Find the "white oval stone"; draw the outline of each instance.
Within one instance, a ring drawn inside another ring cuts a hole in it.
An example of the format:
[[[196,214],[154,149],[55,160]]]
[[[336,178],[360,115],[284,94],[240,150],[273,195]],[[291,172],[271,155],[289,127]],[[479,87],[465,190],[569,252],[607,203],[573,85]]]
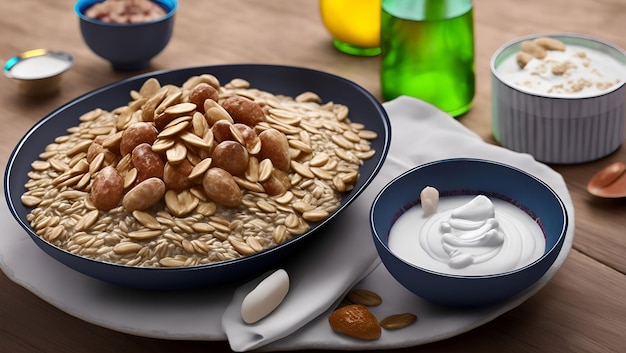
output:
[[[255,323],[268,315],[279,306],[287,294],[289,289],[289,277],[285,270],[279,269],[260,282],[244,299],[242,303],[241,312],[243,320],[248,324]]]

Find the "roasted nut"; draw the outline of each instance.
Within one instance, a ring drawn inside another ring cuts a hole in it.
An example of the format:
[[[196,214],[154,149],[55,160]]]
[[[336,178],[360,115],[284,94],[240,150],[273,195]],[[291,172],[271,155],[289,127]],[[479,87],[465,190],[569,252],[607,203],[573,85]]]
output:
[[[192,132],[198,136],[203,137],[207,132],[210,129],[204,115],[198,112],[194,112],[192,116]]]
[[[294,99],[298,102],[311,102],[320,103],[323,101],[322,100],[317,94],[313,92],[308,91],[302,93]]]
[[[412,324],[417,320],[417,315],[410,313],[403,313],[391,315],[387,317],[380,321],[381,327],[388,330],[393,330],[403,328]]]
[[[181,162],[174,164],[167,162],[165,163],[163,175],[163,180],[168,189],[180,190],[185,189],[191,187],[194,183],[189,177],[193,169],[193,165],[186,159]]]
[[[212,158],[205,158],[193,167],[193,168],[189,175],[188,174],[189,179],[193,179],[198,178],[204,175],[204,174],[210,167],[212,163]]]
[[[171,164],[178,164],[186,160],[188,151],[187,146],[181,141],[175,141],[172,147],[166,150],[165,153],[167,161]]]
[[[270,159],[264,159],[264,160],[259,163],[258,162],[257,171],[257,181],[264,182],[268,180],[270,178],[274,168],[272,163]]]
[[[218,78],[211,74],[202,74],[198,76],[194,76],[190,78],[183,84],[183,88],[187,87],[193,87],[199,83],[206,83],[218,90],[220,89],[220,83],[218,79]]]
[[[219,98],[219,95],[217,89],[205,82],[201,82],[192,89],[189,94],[189,102],[196,104],[198,111],[204,114],[204,103],[206,99],[211,99],[217,102]]]
[[[284,172],[280,170],[273,168],[271,174],[268,179],[261,183],[265,191],[268,195],[273,196],[281,195],[286,192],[290,188],[291,184],[288,175]]]
[[[88,148],[86,158],[87,158],[87,162],[91,163],[98,155],[102,154],[104,159],[103,158],[103,162],[105,166],[111,165],[115,165],[118,161],[118,154],[103,146],[102,143],[105,137],[99,136],[94,139],[94,140]]]
[[[121,138],[123,131],[119,131],[114,133],[113,132],[106,136],[98,136],[100,137],[104,137],[102,141],[102,145],[109,150],[117,155],[121,154],[120,153],[120,148]]]
[[[223,169],[233,175],[243,175],[247,169],[249,156],[247,150],[240,143],[233,141],[223,141],[216,146],[212,154],[213,164],[215,166]]]
[[[231,123],[234,123],[233,119],[227,111],[220,105],[216,102],[212,100],[205,100],[204,104],[205,118],[211,127],[216,121],[225,120]]]
[[[521,51],[529,54],[538,59],[542,59],[546,57],[547,53],[545,49],[532,41],[523,41],[521,44]]]
[[[152,77],[144,81],[144,82],[140,88],[138,94],[142,97],[147,97],[151,96],[155,94],[162,88],[160,83],[157,78]]]
[[[348,292],[347,297],[351,302],[355,304],[359,304],[367,306],[377,306],[382,304],[382,298],[376,293],[369,290],[363,289],[355,289]]]
[[[109,210],[116,207],[122,198],[123,192],[124,180],[114,167],[108,166],[98,172],[94,178],[91,188],[90,197],[92,204],[99,210]]]
[[[142,143],[147,143],[151,145],[157,138],[158,132],[151,122],[138,122],[132,124],[127,128],[126,128],[122,134],[120,145],[120,152],[122,156],[132,152],[133,149],[138,145]]]
[[[266,158],[270,159],[275,167],[284,171],[288,171],[291,164],[291,159],[289,151],[289,144],[285,135],[275,129],[267,129],[260,133],[258,136],[261,142],[260,157],[261,160]]]
[[[214,140],[218,143],[228,140],[233,140],[231,129],[232,123],[227,120],[218,120],[212,125],[211,130],[212,131]]]
[[[155,121],[156,117],[164,113],[166,109],[179,103],[183,102],[183,92],[178,87],[171,85],[167,85],[162,88],[167,89],[167,93],[165,98],[163,100],[155,109]]]
[[[164,196],[165,203],[168,209],[172,214],[176,216],[181,217],[185,216],[192,212],[197,206],[199,204],[199,200],[188,190],[184,190],[180,192],[173,190],[167,190]]]
[[[167,88],[161,88],[156,92],[143,104],[141,108],[142,114],[142,121],[147,122],[154,121],[156,108],[164,99],[167,93]]]
[[[243,195],[242,191],[237,184],[230,173],[220,168],[215,167],[210,169],[204,174],[202,185],[205,192],[210,199],[217,203],[227,207],[235,207],[240,206]]]
[[[255,102],[247,98],[240,96],[233,96],[224,100],[221,105],[230,115],[235,122],[241,123],[253,127],[257,124],[266,120],[265,115],[261,107]]]
[[[140,182],[152,177],[163,178],[164,168],[165,164],[161,156],[152,150],[151,145],[143,143],[134,148],[131,154],[132,163],[137,172],[137,181]]]
[[[565,44],[562,42],[554,38],[546,37],[539,37],[534,40],[534,43],[538,45],[546,50],[565,51]]]
[[[231,132],[235,140],[244,145],[247,151],[251,154],[256,154],[260,153],[261,143],[260,139],[255,131],[250,127],[244,124],[236,123],[230,126]]]
[[[168,124],[175,119],[182,116],[191,115],[195,111],[197,107],[195,104],[188,102],[183,102],[168,107],[164,109],[164,111],[156,115],[154,119],[154,125],[158,130],[162,130]]]
[[[522,70],[533,58],[533,56],[527,53],[523,52],[519,52],[516,57],[516,60],[518,65]]]
[[[375,316],[368,310],[366,306],[358,304],[352,304],[340,308],[331,313],[328,320],[331,327],[334,331],[357,339],[366,340],[375,340],[381,337],[381,328]]]
[[[125,209],[129,212],[137,210],[141,211],[146,210],[155,205],[160,201],[165,193],[165,184],[160,178],[149,178],[138,184],[126,193],[123,198],[122,203]]]

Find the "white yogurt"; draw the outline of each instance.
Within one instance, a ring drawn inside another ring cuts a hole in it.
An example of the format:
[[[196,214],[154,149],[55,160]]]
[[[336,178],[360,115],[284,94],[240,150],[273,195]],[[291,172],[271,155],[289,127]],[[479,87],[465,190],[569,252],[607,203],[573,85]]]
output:
[[[511,55],[500,63],[497,69],[504,81],[517,88],[530,92],[560,97],[587,97],[594,96],[615,88],[626,81],[626,67],[609,55],[586,47],[566,44],[565,51],[548,50],[546,58],[541,59],[533,58],[522,70],[517,63],[515,55]]]
[[[528,214],[513,204],[497,198],[490,199],[484,196],[446,196],[439,200],[439,210],[426,217],[420,205],[412,207],[399,217],[392,227],[389,236],[389,248],[395,255],[412,264],[438,272],[459,275],[485,275],[505,272],[520,268],[534,261],[543,255],[545,248],[545,239],[542,229]]]
[[[27,80],[38,79],[50,77],[60,74],[69,68],[72,64],[72,62],[66,59],[49,55],[43,55],[39,56],[35,56],[21,60],[14,65],[10,70],[11,77],[18,79]]]

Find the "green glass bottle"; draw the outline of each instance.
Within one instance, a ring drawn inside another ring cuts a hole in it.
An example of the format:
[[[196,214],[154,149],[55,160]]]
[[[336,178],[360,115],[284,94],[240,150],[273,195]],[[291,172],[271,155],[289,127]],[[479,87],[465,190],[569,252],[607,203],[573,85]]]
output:
[[[471,0],[383,0],[381,15],[381,52],[382,56],[381,75],[381,83],[382,95],[385,100],[390,100],[402,95],[412,96],[428,102],[455,117],[465,113],[470,109],[475,92],[473,9]]]

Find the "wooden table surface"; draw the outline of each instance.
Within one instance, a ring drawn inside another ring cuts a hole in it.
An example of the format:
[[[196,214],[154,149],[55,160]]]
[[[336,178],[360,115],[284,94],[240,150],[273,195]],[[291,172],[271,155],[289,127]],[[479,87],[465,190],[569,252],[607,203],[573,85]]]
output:
[[[563,267],[542,290],[520,306],[485,325],[450,339],[426,345],[398,350],[402,352],[624,352],[626,348],[626,200],[597,200],[586,192],[585,186],[596,170],[612,162],[626,159],[626,146],[599,161],[576,165],[551,166],[563,175],[572,196],[576,213],[576,232],[573,248]],[[242,63],[264,63],[304,66],[333,73],[354,81],[380,98],[379,72],[380,58],[355,57],[340,53],[332,47],[329,35],[323,27],[315,0],[210,0],[181,0],[171,42],[146,71],[204,65]],[[34,123],[60,105],[86,92],[137,73],[114,72],[108,64],[90,51],[81,38],[72,0],[21,0],[0,2],[1,19],[0,58],[3,62],[17,53],[36,48],[49,48],[70,52],[75,58],[75,65],[63,78],[62,92],[50,98],[34,100],[19,96],[14,81],[0,77],[0,162],[4,167],[11,151],[20,138]],[[489,142],[493,142],[491,131],[491,94],[489,61],[493,52],[505,42],[522,35],[553,32],[575,32],[599,37],[626,48],[626,0],[587,1],[583,0],[476,0],[475,5],[476,66],[477,88],[473,108],[459,120]],[[182,342],[136,337],[89,324],[62,312],[0,274],[0,352],[30,352],[230,352],[227,342]]]

